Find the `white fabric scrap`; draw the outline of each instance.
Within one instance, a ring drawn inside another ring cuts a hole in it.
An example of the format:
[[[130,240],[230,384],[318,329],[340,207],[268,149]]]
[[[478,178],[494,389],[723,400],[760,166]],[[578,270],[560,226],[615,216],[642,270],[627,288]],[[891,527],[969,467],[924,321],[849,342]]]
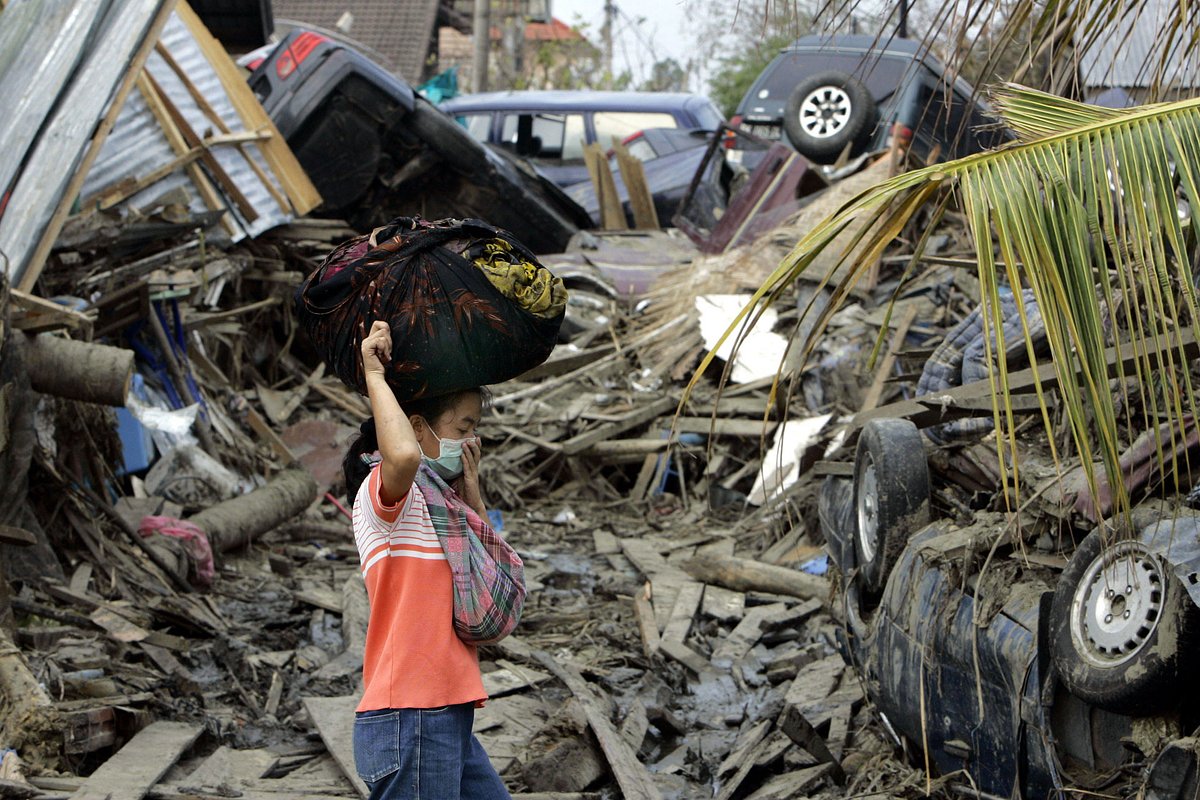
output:
[[[748,498],[751,504],[760,506],[781,493],[800,478],[800,463],[805,452],[818,438],[833,415],[827,414],[811,418],[785,421],[777,428],[770,448],[762,461],[761,468]]]
[[[775,375],[780,369],[787,346],[787,338],[772,332],[779,314],[772,308],[767,308],[739,348],[730,373],[730,380],[735,383],[745,383]],[[706,348],[711,350],[736,317],[749,303],[751,296],[744,294],[730,295],[704,295],[696,298],[695,307],[699,315],[700,331]],[[717,353],[718,357],[729,361],[737,336],[735,331],[721,346]]]

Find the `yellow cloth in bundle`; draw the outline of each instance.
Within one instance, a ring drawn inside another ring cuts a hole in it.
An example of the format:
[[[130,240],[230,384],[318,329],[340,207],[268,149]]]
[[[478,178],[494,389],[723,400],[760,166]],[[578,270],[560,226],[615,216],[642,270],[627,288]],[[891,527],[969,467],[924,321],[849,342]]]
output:
[[[488,279],[501,293],[538,318],[549,319],[561,314],[567,301],[567,291],[561,280],[545,268],[522,260],[519,255],[513,253],[509,244],[502,240],[496,239],[485,244],[483,254],[475,259],[474,264],[482,270]]]

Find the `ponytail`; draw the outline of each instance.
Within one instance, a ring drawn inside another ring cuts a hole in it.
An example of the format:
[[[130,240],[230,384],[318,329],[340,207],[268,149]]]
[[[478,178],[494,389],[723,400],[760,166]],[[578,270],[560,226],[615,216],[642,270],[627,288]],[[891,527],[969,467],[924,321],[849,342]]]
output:
[[[352,506],[363,481],[367,478],[370,472],[371,465],[367,459],[371,454],[378,450],[378,443],[375,422],[374,418],[370,418],[360,425],[360,434],[351,444],[343,460],[343,470],[345,479],[347,496],[347,503]]]

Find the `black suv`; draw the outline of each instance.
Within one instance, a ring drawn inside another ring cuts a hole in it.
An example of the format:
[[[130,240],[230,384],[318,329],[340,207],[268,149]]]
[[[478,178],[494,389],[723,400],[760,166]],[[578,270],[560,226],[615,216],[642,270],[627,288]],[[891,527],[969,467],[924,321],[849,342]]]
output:
[[[740,103],[732,122],[765,139],[785,139],[800,153],[815,163],[833,163],[848,147],[850,156],[887,147],[892,130],[911,140],[911,150],[927,159],[938,145],[942,158],[957,158],[1002,144],[1009,136],[989,115],[989,110],[973,87],[961,79],[950,81],[941,62],[919,42],[897,38],[882,40],[863,35],[802,37],[785,49],[765,68]]]
[[[536,252],[561,252],[579,227],[591,226],[587,214],[550,182],[528,172],[501,153],[475,141],[458,123],[415,93],[406,82],[378,66],[357,49],[315,31],[295,29],[273,48],[265,48],[243,61],[252,70],[247,81],[323,197],[322,213],[343,218],[359,229],[367,230],[397,216],[419,214],[428,218],[477,216],[514,233]]]

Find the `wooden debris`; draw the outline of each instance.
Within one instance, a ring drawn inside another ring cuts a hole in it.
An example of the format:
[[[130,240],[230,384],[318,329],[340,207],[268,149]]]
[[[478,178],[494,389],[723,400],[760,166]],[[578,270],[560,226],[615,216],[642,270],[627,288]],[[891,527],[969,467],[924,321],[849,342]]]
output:
[[[534,658],[562,681],[583,706],[584,712],[626,800],[657,800],[663,795],[654,785],[649,774],[633,753],[609,720],[607,714],[593,690],[574,667],[558,663],[545,652],[534,652]]]
[[[717,558],[710,556],[698,556],[685,563],[684,568],[691,576],[706,583],[712,583],[737,591],[761,591],[808,599],[824,599],[829,595],[830,587],[826,579],[783,567],[743,558]]]
[[[130,350],[98,344],[76,341],[48,334],[28,338],[27,362],[31,385],[35,391],[64,398],[113,406],[125,406],[134,370],[134,353]]]
[[[72,800],[141,800],[173,764],[195,741],[203,730],[202,726],[161,721],[154,723],[141,731],[113,756],[96,770],[71,797]]]
[[[210,507],[188,519],[207,533],[215,550],[223,552],[244,546],[256,537],[270,530],[302,512],[317,497],[317,486],[310,473],[301,469],[292,469],[281,473],[264,486],[250,493]]]
[[[304,697],[303,703],[327,748],[334,758],[346,777],[354,786],[360,797],[368,797],[369,791],[363,781],[358,776],[355,766],[353,752],[353,732],[354,714],[359,698],[352,695],[343,697]]]

